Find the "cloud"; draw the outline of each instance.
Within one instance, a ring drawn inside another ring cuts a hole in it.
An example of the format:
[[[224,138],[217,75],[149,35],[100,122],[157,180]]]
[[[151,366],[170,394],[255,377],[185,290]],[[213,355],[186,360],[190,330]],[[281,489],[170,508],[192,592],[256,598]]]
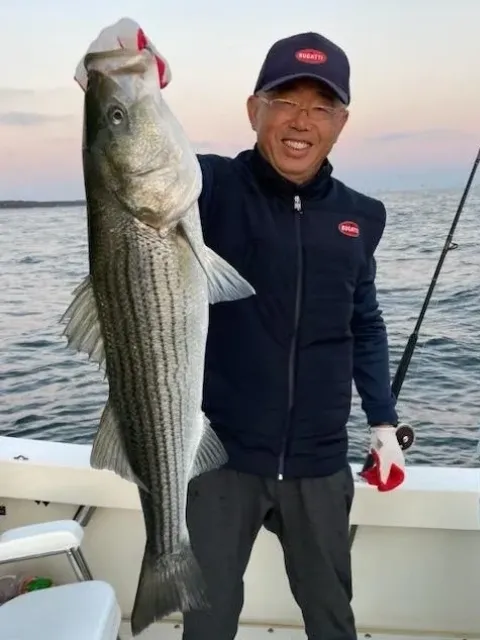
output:
[[[81,91],[68,88],[53,88],[37,89],[0,87],[0,106],[3,114],[17,113],[28,114],[39,114],[64,120],[65,114],[78,115],[81,113],[82,105],[82,98]],[[14,117],[15,125],[25,126],[23,121],[19,124]],[[47,121],[43,118],[42,123]],[[9,116],[6,120],[11,120]],[[40,124],[38,120],[35,124]]]
[[[4,113],[0,113],[0,126],[16,126],[21,127],[36,126],[51,123],[63,122],[71,120],[73,116],[67,115],[48,114],[35,112],[13,111],[9,111]]]
[[[30,98],[34,96],[35,91],[30,89],[17,89],[5,87],[0,87],[0,101],[11,100],[22,100]]]
[[[452,129],[425,129],[427,130],[411,131],[403,131],[393,132],[375,135],[365,138],[365,141],[370,142],[384,143],[402,141],[450,139],[462,139],[471,138],[471,134],[463,131]]]
[[[0,87],[0,100],[7,99],[16,100],[14,99],[21,100],[41,96],[57,96],[60,94],[67,94],[72,93],[72,88],[68,87],[48,87],[39,89],[29,88]]]

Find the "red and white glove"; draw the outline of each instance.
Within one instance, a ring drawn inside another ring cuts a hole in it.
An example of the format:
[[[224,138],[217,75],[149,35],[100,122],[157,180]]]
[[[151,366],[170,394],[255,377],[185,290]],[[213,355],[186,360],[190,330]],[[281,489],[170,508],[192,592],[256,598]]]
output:
[[[405,460],[403,452],[397,439],[395,427],[388,425],[371,428],[371,443],[370,450],[373,460],[373,465],[359,474],[371,485],[376,486],[379,491],[389,491],[394,489],[403,483],[405,476]]]
[[[142,28],[135,21],[128,18],[123,18],[115,23],[103,29],[97,37],[91,44],[85,54],[95,52],[110,51],[118,49],[129,49],[133,51],[139,51],[145,49],[149,50],[156,58],[159,80],[161,89],[165,88],[171,81],[171,70],[166,58],[161,55],[146,35]],[[87,75],[84,64],[84,57],[77,66],[74,79],[85,92],[87,81]]]

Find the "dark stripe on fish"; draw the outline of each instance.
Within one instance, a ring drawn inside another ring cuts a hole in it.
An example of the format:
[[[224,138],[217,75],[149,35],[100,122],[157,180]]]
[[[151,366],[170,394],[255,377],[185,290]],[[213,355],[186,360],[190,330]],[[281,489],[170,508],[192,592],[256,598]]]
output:
[[[145,308],[141,279],[136,279],[132,286],[131,275],[138,271],[138,246],[131,247],[127,241],[124,248],[125,255],[123,276],[124,280],[123,285],[128,303],[123,307],[129,310],[130,322],[128,322],[128,329],[125,334],[126,344],[132,366],[131,374],[135,403],[138,408],[139,416],[141,423],[151,426],[155,425],[155,418],[149,398],[148,371],[148,365],[152,355],[145,350],[145,342],[148,338],[147,323],[142,321],[141,310]],[[148,458],[150,466],[156,463],[157,452],[147,443],[135,442],[135,446]],[[135,472],[145,483],[149,489],[151,485],[151,479],[145,474],[146,470],[134,468]],[[138,436],[140,424],[137,424],[137,429],[133,428],[133,432]],[[140,311],[137,301],[140,295]]]
[[[172,324],[171,328],[172,332],[172,336],[173,356],[175,364],[175,370],[174,379],[176,384],[174,388],[182,389],[183,393],[178,394],[176,399],[178,403],[174,408],[174,398],[170,393],[170,404],[172,415],[176,409],[178,417],[178,422],[175,426],[180,430],[182,442],[184,441],[183,432],[184,426],[182,417],[182,413],[183,398],[188,395],[188,391],[183,383],[179,366],[180,362],[178,350],[179,343],[182,337],[178,335],[178,325],[176,321],[175,308],[175,302],[173,292],[175,286],[177,291],[181,291],[179,279],[179,269],[166,269],[166,282],[171,312]],[[174,461],[175,477],[183,477],[185,468],[184,459],[184,447],[179,447],[173,446],[172,455],[172,460]],[[181,500],[182,491],[177,491],[177,500],[174,506],[175,510],[175,519],[178,521],[181,512],[179,503]],[[183,296],[181,299],[181,307],[182,317],[185,315],[184,302]]]

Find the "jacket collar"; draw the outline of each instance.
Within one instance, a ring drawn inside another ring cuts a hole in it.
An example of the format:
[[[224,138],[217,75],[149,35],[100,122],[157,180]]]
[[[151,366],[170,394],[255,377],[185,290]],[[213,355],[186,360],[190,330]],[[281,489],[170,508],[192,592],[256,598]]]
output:
[[[306,198],[320,197],[325,195],[331,185],[332,180],[331,176],[333,168],[328,159],[326,159],[314,177],[302,185],[295,184],[279,174],[262,155],[259,150],[256,143],[251,153],[251,164],[253,172],[257,178],[263,185],[279,195],[291,196],[296,195]]]

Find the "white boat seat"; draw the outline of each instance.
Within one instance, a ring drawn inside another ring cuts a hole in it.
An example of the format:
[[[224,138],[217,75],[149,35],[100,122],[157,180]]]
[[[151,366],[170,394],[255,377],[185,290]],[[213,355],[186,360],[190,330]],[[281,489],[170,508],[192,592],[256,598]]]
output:
[[[14,598],[0,607],[0,620],[1,640],[71,640],[116,640],[119,631],[121,620],[121,613],[113,588],[108,583],[101,581],[85,581],[34,591]]]
[[[83,541],[84,531],[81,525],[74,520],[58,520],[19,527],[8,530],[0,535],[0,564],[13,560],[51,554],[67,553],[73,549],[78,549]]]

